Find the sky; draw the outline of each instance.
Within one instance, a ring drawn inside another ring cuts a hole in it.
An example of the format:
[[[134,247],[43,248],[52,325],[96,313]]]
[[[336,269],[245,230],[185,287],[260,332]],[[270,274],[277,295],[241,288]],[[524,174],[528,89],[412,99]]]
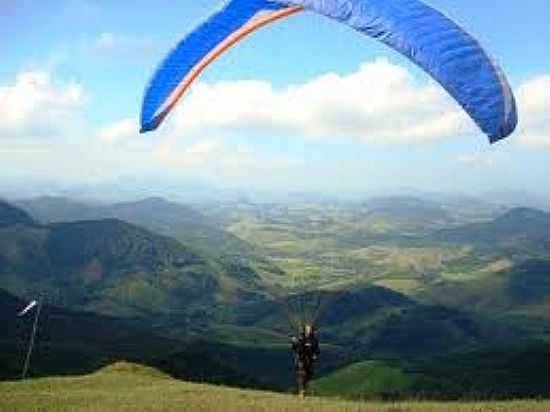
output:
[[[223,3],[217,0],[173,1],[48,0],[0,0],[0,172],[3,178],[48,179],[75,184],[90,184],[121,179],[163,179],[206,182],[219,187],[349,193],[408,187],[431,191],[470,193],[518,189],[549,196],[550,188],[542,179],[550,173],[550,54],[548,50],[550,5],[547,0],[528,0],[505,4],[496,0],[429,0],[430,4],[454,19],[475,36],[505,70],[518,101],[520,124],[511,138],[492,146],[439,85],[397,53],[343,26],[305,12],[257,32],[210,66],[158,132],[140,135],[138,119],[143,92],[156,66],[181,37]],[[343,106],[349,116],[342,116]]]

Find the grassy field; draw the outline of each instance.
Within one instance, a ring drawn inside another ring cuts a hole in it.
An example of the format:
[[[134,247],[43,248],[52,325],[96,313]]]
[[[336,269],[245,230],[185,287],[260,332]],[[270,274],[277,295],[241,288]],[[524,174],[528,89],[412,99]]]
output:
[[[550,410],[550,402],[542,401],[522,401],[503,403],[434,403],[412,402],[406,403],[344,402],[336,400],[312,398],[301,400],[293,396],[265,392],[240,390],[206,385],[186,383],[172,379],[153,369],[125,363],[119,363],[88,376],[69,378],[55,378],[28,380],[24,382],[10,382],[0,383],[0,411],[7,411],[177,411],[300,411],[415,412],[544,412]]]

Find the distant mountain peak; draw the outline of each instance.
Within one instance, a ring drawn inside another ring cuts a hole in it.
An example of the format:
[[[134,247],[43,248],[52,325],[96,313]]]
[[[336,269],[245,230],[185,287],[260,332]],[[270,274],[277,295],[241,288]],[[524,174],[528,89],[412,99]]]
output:
[[[171,203],[164,198],[159,196],[158,196],[151,196],[135,202],[137,204],[164,204]]]
[[[154,270],[156,266],[177,265],[183,262],[199,262],[200,258],[187,250],[183,245],[173,239],[152,233],[138,226],[116,219],[110,218],[106,219],[82,221],[69,223],[60,223],[52,225],[47,244],[53,264],[87,266],[97,258],[102,265],[113,269],[128,268]]]
[[[19,224],[30,225],[34,225],[35,221],[23,210],[4,201],[0,200],[0,227],[11,226]]]
[[[519,239],[535,241],[542,239],[550,239],[550,213],[535,209],[522,207],[509,210],[489,222],[477,223],[471,224],[456,228],[443,230],[438,233],[439,238],[452,241],[494,243],[506,242],[515,239]]]
[[[550,223],[550,214],[540,210],[526,207],[519,208],[515,208],[508,211],[495,220],[502,221],[520,220],[529,221],[538,221],[542,220],[546,222]]]

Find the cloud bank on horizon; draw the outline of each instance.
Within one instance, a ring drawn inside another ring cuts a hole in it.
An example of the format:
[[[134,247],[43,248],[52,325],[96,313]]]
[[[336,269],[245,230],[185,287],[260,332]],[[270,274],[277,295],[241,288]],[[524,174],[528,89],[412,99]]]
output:
[[[418,81],[406,68],[382,58],[361,64],[355,72],[349,74],[327,73],[302,83],[276,88],[268,80],[223,81],[197,84],[186,100],[157,135],[145,137],[138,135],[138,119],[134,116],[99,127],[92,124],[81,125],[86,112],[85,96],[92,93],[85,85],[70,81],[58,81],[48,72],[22,72],[9,84],[0,86],[0,130],[3,144],[13,148],[3,153],[43,157],[45,148],[55,158],[55,147],[83,142],[81,149],[88,154],[79,160],[78,169],[85,172],[78,177],[85,181],[87,166],[97,169],[94,165],[108,163],[101,177],[118,176],[122,171],[118,165],[125,164],[124,174],[140,175],[155,167],[169,174],[180,173],[210,177],[219,176],[241,182],[246,176],[279,173],[289,179],[292,175],[306,175],[311,165],[299,152],[286,151],[282,156],[259,151],[254,142],[286,136],[313,148],[320,141],[346,141],[351,145],[377,146],[390,152],[397,145],[418,145],[437,154],[438,146],[468,136],[480,138],[481,134],[473,123],[439,85],[428,81]],[[542,75],[528,80],[516,87],[520,114],[520,126],[512,138],[511,150],[536,150],[550,149],[550,75]],[[491,167],[496,163],[487,149],[475,154],[456,153],[458,162],[468,166],[473,164]],[[338,173],[336,162],[328,168]],[[52,162],[49,169],[58,168],[58,162]],[[39,174],[47,173],[48,167],[42,167]],[[242,136],[248,136],[247,143],[242,144]],[[61,150],[62,157],[67,155],[67,150]],[[60,177],[52,170],[51,177]],[[364,165],[358,169],[365,174]]]

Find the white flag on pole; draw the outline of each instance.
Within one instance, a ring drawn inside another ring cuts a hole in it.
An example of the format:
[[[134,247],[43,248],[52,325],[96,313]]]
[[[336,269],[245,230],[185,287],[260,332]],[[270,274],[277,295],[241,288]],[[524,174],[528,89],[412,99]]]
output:
[[[37,305],[37,301],[35,300],[33,300],[20,312],[18,314],[19,317],[23,316],[27,313]]]

